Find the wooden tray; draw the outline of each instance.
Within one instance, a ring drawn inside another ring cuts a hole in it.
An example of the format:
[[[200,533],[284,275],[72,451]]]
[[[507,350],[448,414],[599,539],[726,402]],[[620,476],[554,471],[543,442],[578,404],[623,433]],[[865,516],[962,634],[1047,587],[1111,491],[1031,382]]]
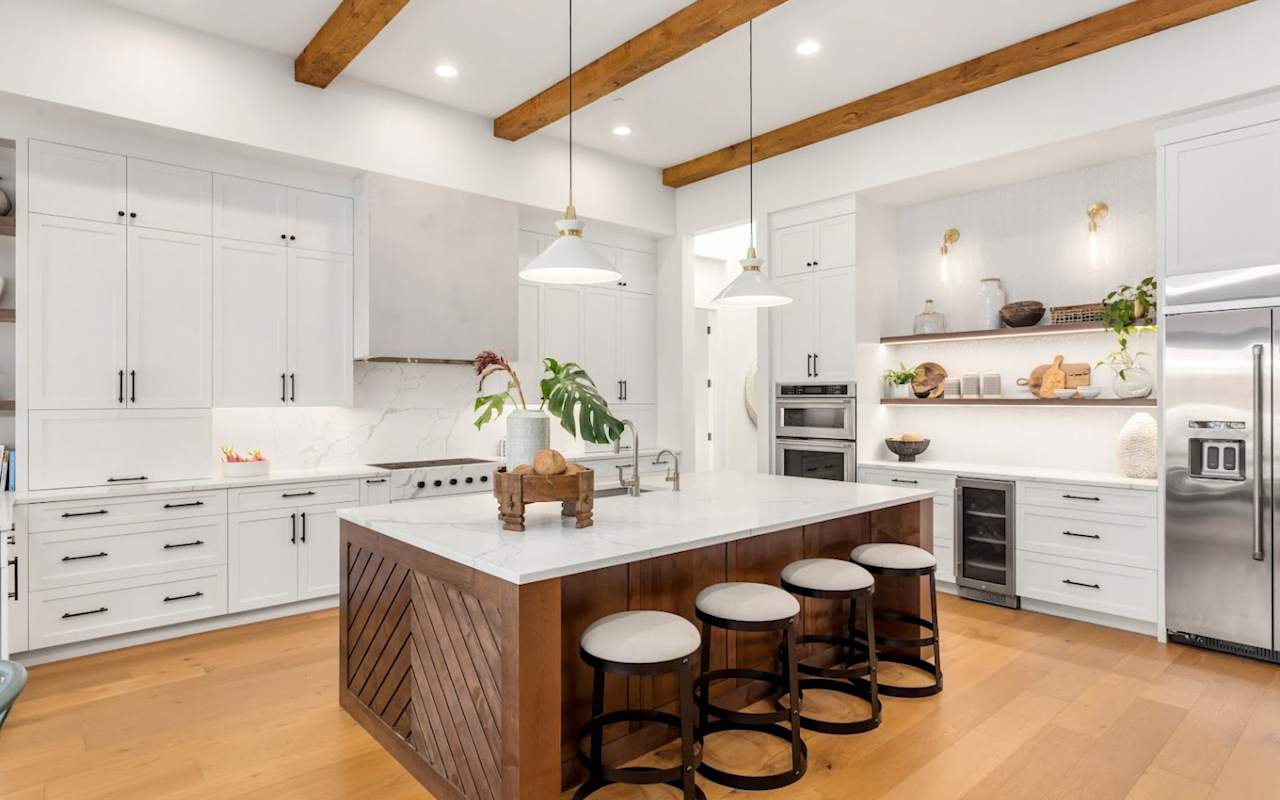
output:
[[[503,466],[494,472],[494,493],[499,505],[499,517],[506,531],[525,532],[524,516],[526,504],[541,502],[562,502],[562,517],[576,517],[576,528],[585,528],[593,525],[594,471],[582,467],[579,472],[550,476],[531,474],[521,475],[509,472]]]
[[[1076,388],[1091,385],[1091,366],[1086,363],[1065,363],[1061,366],[1066,376],[1066,383],[1064,388]],[[1046,364],[1035,367],[1028,378],[1018,379],[1017,385],[1028,387],[1033,395],[1038,395],[1041,387],[1044,372],[1052,365]]]

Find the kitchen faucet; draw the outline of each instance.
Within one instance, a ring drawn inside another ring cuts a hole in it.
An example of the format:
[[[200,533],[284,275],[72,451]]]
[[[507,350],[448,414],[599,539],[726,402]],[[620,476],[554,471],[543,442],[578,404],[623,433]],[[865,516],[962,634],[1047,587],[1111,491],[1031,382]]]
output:
[[[654,462],[655,466],[663,463],[663,457],[670,455],[672,462],[669,466],[667,475],[665,481],[673,484],[672,490],[677,492],[680,491],[680,479],[679,458],[674,452],[669,449],[662,449],[657,455]]]
[[[632,476],[629,480],[623,473],[624,467],[620,465],[617,467],[620,485],[628,490],[628,494],[633,497],[639,497],[641,493],[639,465],[639,448],[638,433],[633,422],[628,419],[620,420],[624,428],[623,433],[630,427],[632,434]],[[613,444],[613,452],[616,454],[621,452],[621,434]]]

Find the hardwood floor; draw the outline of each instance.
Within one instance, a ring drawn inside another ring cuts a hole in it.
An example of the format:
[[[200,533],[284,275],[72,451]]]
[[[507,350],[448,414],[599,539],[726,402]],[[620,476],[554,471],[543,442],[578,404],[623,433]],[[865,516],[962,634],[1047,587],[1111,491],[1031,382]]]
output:
[[[751,796],[812,800],[844,798],[1009,798],[1013,800],[1275,798],[1280,766],[1280,667],[1156,642],[1148,638],[1026,612],[1012,611],[941,597],[946,690],[924,701],[886,698],[883,725],[872,733],[845,738],[808,733],[810,774],[796,787]],[[321,612],[33,668],[29,686],[0,735],[0,800],[288,798],[428,798],[427,794],[337,706],[336,613]],[[722,767],[774,771],[787,758],[782,742],[752,735],[721,734],[708,741],[707,757]],[[595,796],[604,799],[673,797],[667,788],[614,787]],[[807,694],[811,709],[838,718],[846,700]],[[728,789],[700,781],[711,800],[732,795]],[[658,763],[669,754],[660,751],[645,760]]]

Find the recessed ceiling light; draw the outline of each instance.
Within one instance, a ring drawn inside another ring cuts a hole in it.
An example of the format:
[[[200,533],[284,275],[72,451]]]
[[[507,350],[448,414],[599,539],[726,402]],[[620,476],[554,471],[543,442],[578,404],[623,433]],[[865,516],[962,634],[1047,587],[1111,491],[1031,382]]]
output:
[[[613,134],[620,137],[625,137],[631,135],[632,129],[628,126],[624,124],[618,124],[612,130]]]
[[[434,71],[437,76],[443,78],[450,79],[458,77],[459,71],[456,66],[447,63],[443,63],[436,66]]]
[[[798,55],[807,56],[815,54],[822,48],[820,44],[817,40],[808,39],[802,41],[796,46],[795,51]]]

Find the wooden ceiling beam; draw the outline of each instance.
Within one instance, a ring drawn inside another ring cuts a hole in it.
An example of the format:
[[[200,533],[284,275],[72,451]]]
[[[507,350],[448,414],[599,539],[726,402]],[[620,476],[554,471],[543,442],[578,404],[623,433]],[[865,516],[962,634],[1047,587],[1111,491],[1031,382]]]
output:
[[[759,161],[919,110],[1227,10],[1253,2],[1249,0],[1137,0],[1105,12],[782,127],[754,137],[754,160]],[[743,141],[663,170],[663,184],[677,188],[747,165],[749,144]]]
[[[295,81],[322,88],[326,88],[410,0],[341,0],[336,9],[295,60]]]
[[[574,110],[580,109],[783,3],[786,0],[696,0],[674,14],[574,72],[572,77]],[[494,135],[500,138],[516,141],[566,116],[568,112],[568,81],[567,77],[498,117],[494,122]]]

